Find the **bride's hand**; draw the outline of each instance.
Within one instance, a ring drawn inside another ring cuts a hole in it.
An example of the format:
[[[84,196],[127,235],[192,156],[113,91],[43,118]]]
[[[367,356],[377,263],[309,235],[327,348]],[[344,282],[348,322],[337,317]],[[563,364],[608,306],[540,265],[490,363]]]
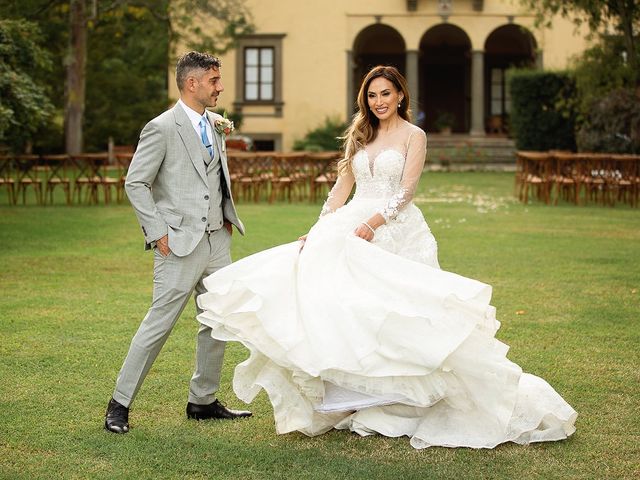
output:
[[[301,242],[301,245],[299,251],[303,251],[302,250],[304,247],[308,234],[306,234],[301,236],[297,239]]]
[[[355,228],[354,234],[358,237],[370,242],[374,237],[374,230],[371,226],[364,222],[362,222]]]

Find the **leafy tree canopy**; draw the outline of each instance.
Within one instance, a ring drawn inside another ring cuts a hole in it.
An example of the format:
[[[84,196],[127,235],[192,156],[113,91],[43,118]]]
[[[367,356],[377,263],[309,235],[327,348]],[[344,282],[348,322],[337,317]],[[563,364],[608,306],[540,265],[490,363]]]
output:
[[[7,145],[15,151],[21,151],[29,140],[42,126],[48,122],[52,114],[53,106],[45,93],[46,73],[51,65],[50,55],[41,47],[42,35],[36,24],[22,20],[0,20],[0,143]]]
[[[197,49],[220,55],[234,46],[237,36],[252,32],[251,18],[243,0],[6,0],[0,3],[0,17],[17,19],[24,18],[39,25],[48,52],[52,60],[50,73],[42,91],[48,96],[55,108],[54,121],[47,124],[34,139],[41,151],[64,150],[63,121],[68,104],[64,99],[78,94],[65,86],[68,71],[77,46],[70,42],[71,21],[70,17],[71,3],[84,3],[85,18],[81,22],[88,33],[85,47],[87,52],[86,71],[77,73],[86,80],[86,99],[83,122],[85,150],[105,150],[109,136],[118,144],[131,144],[135,142],[144,123],[167,107],[167,72],[182,49]],[[212,19],[204,24],[202,18]]]
[[[640,32],[640,2],[636,0],[520,0],[523,4],[536,13],[537,25],[551,26],[553,15],[559,14],[563,17],[570,19],[578,26],[586,23],[590,30],[590,36],[598,35],[607,36],[617,34],[623,39],[628,63],[635,84],[640,86],[640,54],[638,44],[638,32]]]

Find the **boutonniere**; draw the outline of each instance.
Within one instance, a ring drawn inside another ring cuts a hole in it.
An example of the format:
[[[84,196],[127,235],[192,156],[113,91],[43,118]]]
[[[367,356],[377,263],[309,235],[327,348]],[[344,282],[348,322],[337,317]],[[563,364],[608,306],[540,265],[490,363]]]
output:
[[[225,151],[226,149],[226,136],[230,135],[234,130],[234,124],[232,120],[228,120],[226,110],[223,115],[223,118],[215,120],[214,125],[217,132],[223,137],[222,146],[222,150]]]
[[[215,120],[215,128],[218,133],[226,136],[231,134],[234,130],[234,125],[233,121],[229,120],[225,111],[223,118]]]

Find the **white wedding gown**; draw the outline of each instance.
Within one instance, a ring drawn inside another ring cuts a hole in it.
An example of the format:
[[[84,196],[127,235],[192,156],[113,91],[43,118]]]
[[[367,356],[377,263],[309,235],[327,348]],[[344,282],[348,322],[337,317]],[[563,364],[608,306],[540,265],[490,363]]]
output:
[[[384,149],[371,159],[364,149],[353,158],[353,174],[339,179],[300,253],[300,241],[278,246],[242,259],[208,277],[204,282],[208,292],[198,297],[199,321],[211,327],[215,339],[240,341],[250,350],[250,357],[236,367],[233,386],[238,397],[249,404],[263,387],[273,406],[277,433],[299,431],[314,436],[334,428],[349,429],[361,435],[377,433],[391,437],[407,435],[415,448],[434,446],[488,448],[510,441],[523,444],[563,439],[575,432],[576,411],[542,378],[525,373],[505,356],[509,347],[494,338],[500,324],[490,303],[491,286],[439,269],[436,243],[419,209],[410,201],[423,168],[426,139],[420,130],[413,149]],[[377,229],[372,243],[354,236],[354,229],[378,211],[388,222]],[[355,180],[357,188],[353,199],[342,207]]]

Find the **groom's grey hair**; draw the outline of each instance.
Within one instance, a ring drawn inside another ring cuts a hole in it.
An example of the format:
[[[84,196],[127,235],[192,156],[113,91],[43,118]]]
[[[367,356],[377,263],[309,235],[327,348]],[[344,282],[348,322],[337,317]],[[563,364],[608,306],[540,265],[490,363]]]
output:
[[[178,59],[176,67],[176,82],[180,91],[182,91],[186,80],[195,70],[200,70],[201,75],[202,74],[213,68],[219,69],[221,65],[219,58],[207,53],[203,53],[195,51],[191,51],[183,55]]]

